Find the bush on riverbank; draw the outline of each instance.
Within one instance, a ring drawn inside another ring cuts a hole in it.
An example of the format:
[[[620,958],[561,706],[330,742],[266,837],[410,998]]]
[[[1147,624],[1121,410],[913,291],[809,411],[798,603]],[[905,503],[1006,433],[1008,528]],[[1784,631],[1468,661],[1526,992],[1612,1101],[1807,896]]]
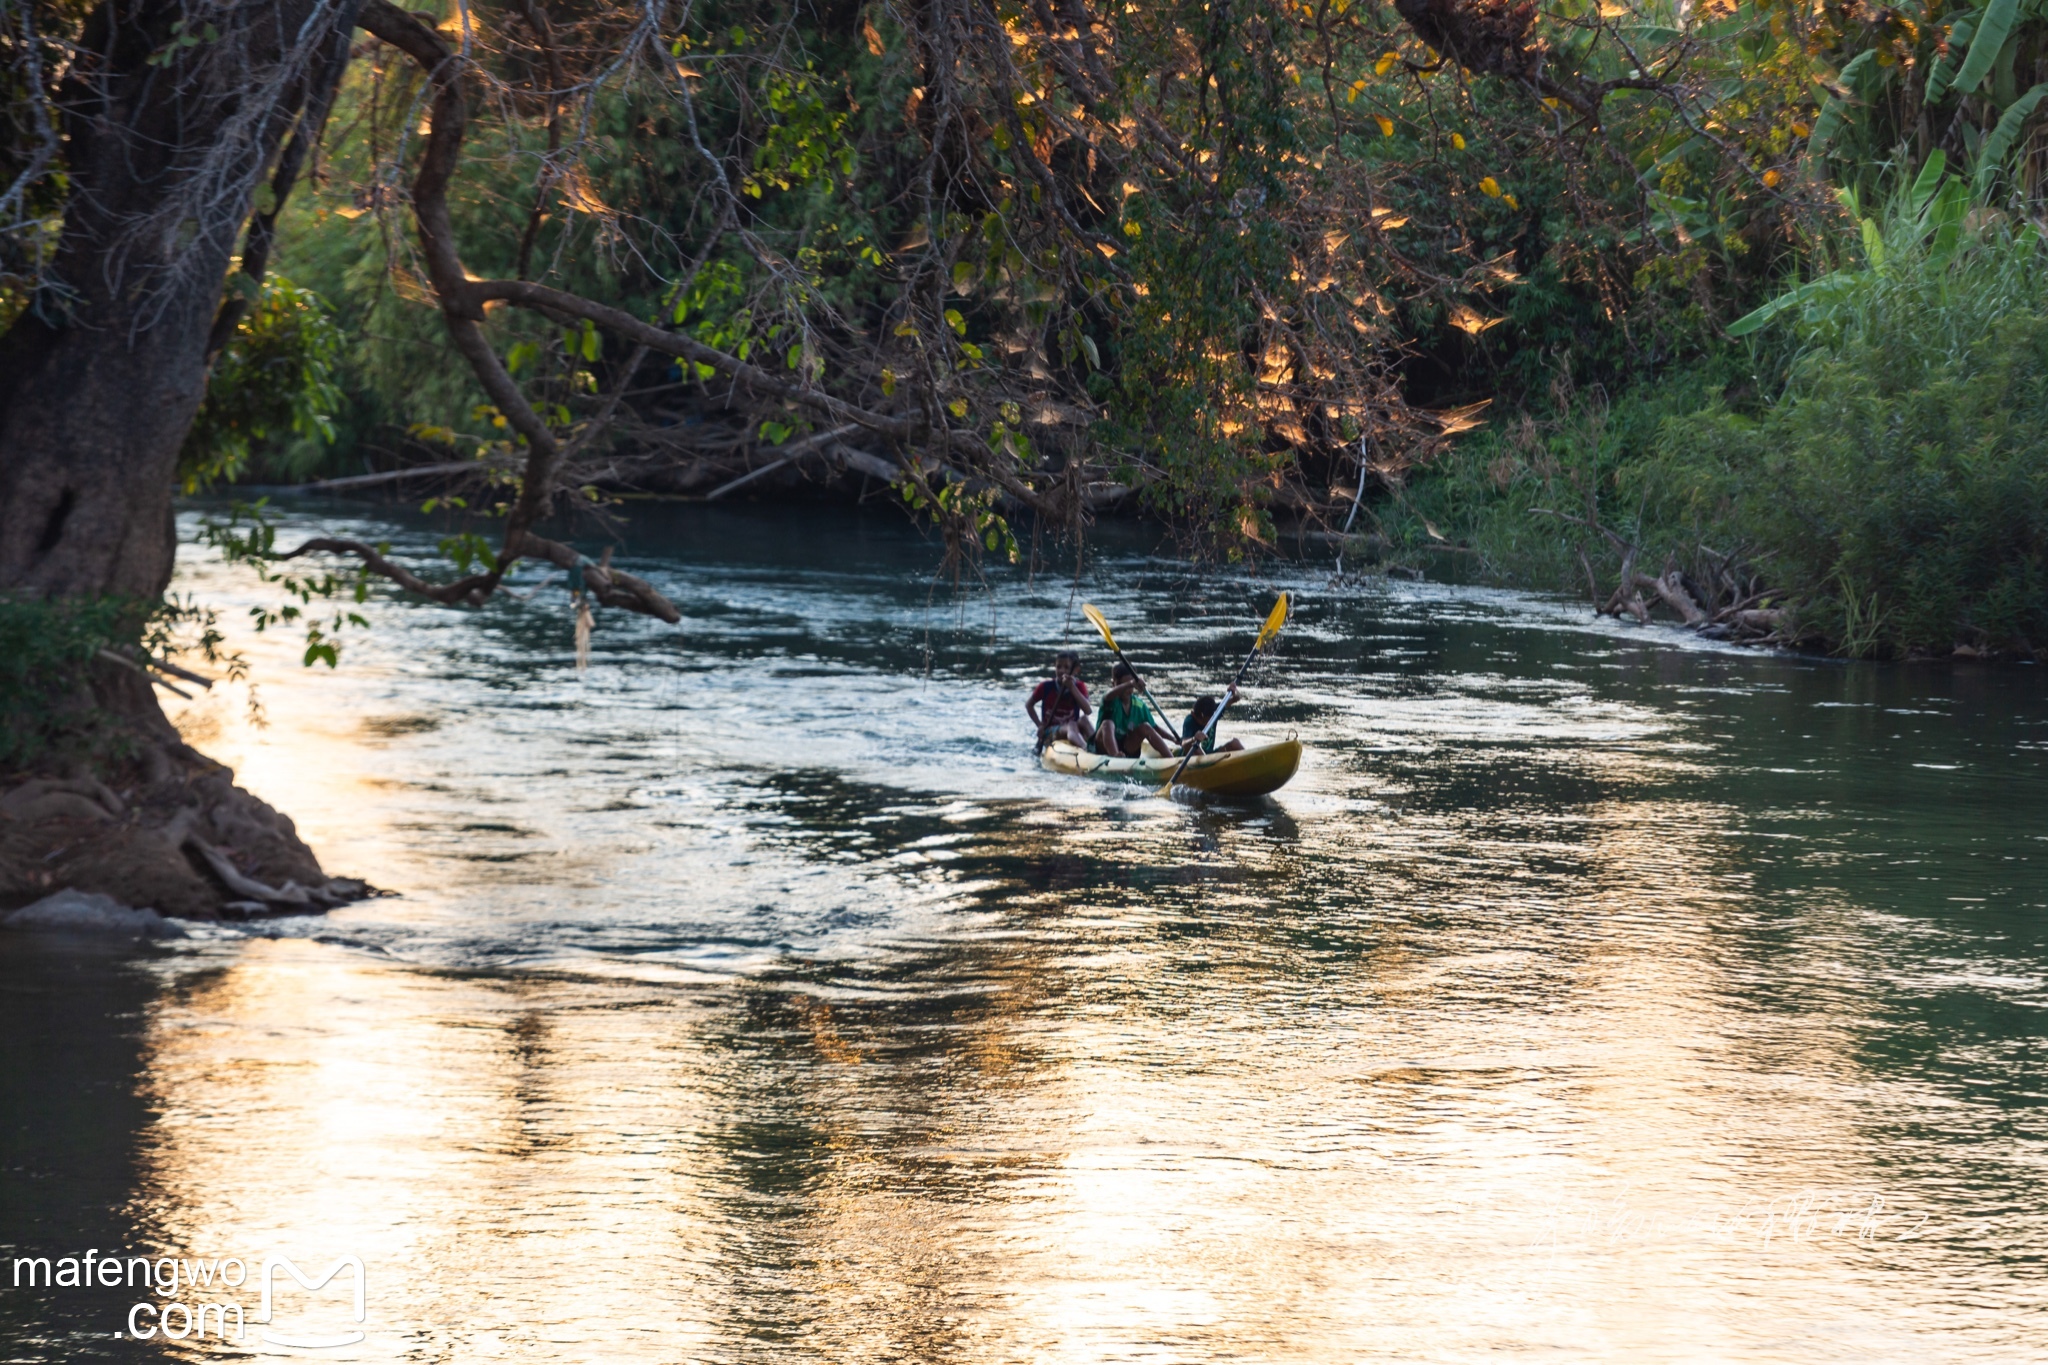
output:
[[[1945,214],[1926,179],[1860,226],[1861,263],[1805,286],[1785,309],[1790,336],[1744,353],[1731,349],[1627,392],[1611,405],[1560,380],[1547,418],[1517,417],[1442,463],[1390,508],[1387,528],[1400,546],[1431,545],[1430,528],[1461,541],[1487,576],[1575,590],[1586,586],[1586,567],[1611,566],[1620,551],[1585,522],[1592,520],[1636,546],[1643,567],[1735,559],[1757,570],[1789,612],[1787,634],[1853,656],[1898,656],[1966,648],[2031,654],[2048,635],[2048,263],[2038,231],[1983,214],[1967,223],[1966,202],[1951,192]]]

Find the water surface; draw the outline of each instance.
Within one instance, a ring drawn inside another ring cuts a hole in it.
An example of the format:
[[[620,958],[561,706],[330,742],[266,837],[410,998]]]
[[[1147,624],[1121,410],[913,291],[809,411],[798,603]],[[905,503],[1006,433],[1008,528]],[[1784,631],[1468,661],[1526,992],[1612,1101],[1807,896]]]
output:
[[[471,613],[380,597],[337,673],[298,669],[290,639],[247,636],[268,728],[230,687],[177,712],[185,731],[296,819],[327,865],[400,895],[136,956],[0,942],[0,1006],[8,1013],[1,1255],[140,1254],[365,1262],[367,1341],[318,1356],[369,1361],[2022,1361],[2048,1358],[2044,1258],[2048,696],[2032,667],[1843,665],[1702,646],[1674,633],[1593,622],[1566,601],[1291,568],[1200,577],[1131,543],[957,592],[928,544],[893,516],[742,508],[633,513],[622,560],[677,601],[681,628],[605,614],[580,677],[561,586]],[[1298,619],[1225,726],[1250,741],[1299,733],[1309,756],[1292,786],[1256,804],[1195,804],[1032,768],[1020,706],[1052,649],[1091,641],[1078,602],[1099,603],[1169,698],[1219,687],[1279,586],[1299,592]],[[7,1360],[231,1359],[260,1345],[115,1340],[135,1292],[4,1289]],[[289,517],[421,551],[439,531],[372,512],[306,504]],[[194,554],[180,584],[239,614],[263,589]],[[333,1325],[341,1301],[291,1288],[277,1317]]]

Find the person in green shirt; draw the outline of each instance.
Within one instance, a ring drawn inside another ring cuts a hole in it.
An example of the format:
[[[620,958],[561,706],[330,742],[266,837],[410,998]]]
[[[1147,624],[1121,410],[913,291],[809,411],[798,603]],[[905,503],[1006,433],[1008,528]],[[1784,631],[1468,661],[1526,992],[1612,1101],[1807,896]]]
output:
[[[1144,744],[1151,743],[1163,754],[1173,754],[1182,746],[1160,726],[1160,718],[1140,691],[1137,676],[1126,664],[1118,663],[1112,671],[1112,686],[1103,694],[1098,713],[1100,720],[1094,736],[1097,749],[1104,754],[1136,758],[1144,755]]]
[[[1185,742],[1203,753],[1241,751],[1244,747],[1241,740],[1233,739],[1225,743],[1217,743],[1214,734],[1205,734],[1211,718],[1222,704],[1217,697],[1199,698],[1182,725],[1182,735]],[[1228,689],[1228,698],[1233,704],[1241,695],[1234,685]]]

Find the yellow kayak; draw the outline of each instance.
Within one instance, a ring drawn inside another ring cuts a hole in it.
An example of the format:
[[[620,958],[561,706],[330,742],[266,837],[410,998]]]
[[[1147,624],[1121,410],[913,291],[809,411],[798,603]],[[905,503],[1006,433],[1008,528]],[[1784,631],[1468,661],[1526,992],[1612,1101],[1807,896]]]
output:
[[[1238,751],[1199,755],[1190,758],[1175,785],[1224,796],[1254,796],[1273,792],[1287,783],[1299,768],[1303,745],[1291,739]],[[1081,750],[1062,740],[1049,744],[1041,754],[1041,765],[1048,770],[1076,775],[1106,777],[1153,784],[1164,784],[1180,764],[1180,759],[1151,752],[1140,758],[1114,758]]]

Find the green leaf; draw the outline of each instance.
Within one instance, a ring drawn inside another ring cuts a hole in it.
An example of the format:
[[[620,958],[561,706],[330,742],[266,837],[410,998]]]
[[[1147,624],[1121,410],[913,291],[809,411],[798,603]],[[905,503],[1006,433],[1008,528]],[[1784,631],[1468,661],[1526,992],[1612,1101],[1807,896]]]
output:
[[[1948,53],[1937,62],[1929,75],[1922,103],[1929,107],[1939,103],[1950,90],[1980,16],[1973,12],[1965,14],[1956,20],[1948,35]]]
[[[1956,78],[1954,88],[1963,95],[1972,92],[1990,71],[2018,16],[2018,0],[1990,0],[1976,26],[1967,55]]]
[[[1938,264],[1947,262],[1963,242],[1963,227],[1974,201],[1970,191],[1959,179],[1949,178],[1941,186],[1930,206],[1924,220],[1923,230],[1931,231],[1930,262]]]
[[[1846,105],[1841,95],[1831,95],[1816,120],[1808,145],[1810,153],[1818,155],[1824,150],[1844,120]],[[1875,60],[1875,50],[1868,50],[1854,57],[1839,73],[1836,83],[1853,93],[1863,72]]]
[[[2003,114],[1979,150],[1972,185],[1974,194],[1980,199],[1987,197],[1994,177],[2002,169],[2009,151],[2025,123],[2048,95],[2048,81],[2034,86],[2016,100]]]
[[[1936,148],[1930,155],[1913,182],[1909,191],[1909,214],[1915,218],[1921,217],[1940,184],[1945,172],[1946,162],[1945,153]]]
[[[1756,331],[1786,312],[1798,308],[1810,299],[1830,287],[1838,280],[1840,271],[1800,286],[1774,299],[1731,323],[1727,330],[1730,336],[1739,337]]]
[[[601,352],[601,343],[599,335],[594,325],[586,321],[581,341],[581,355],[585,361],[594,363],[599,359]]]

